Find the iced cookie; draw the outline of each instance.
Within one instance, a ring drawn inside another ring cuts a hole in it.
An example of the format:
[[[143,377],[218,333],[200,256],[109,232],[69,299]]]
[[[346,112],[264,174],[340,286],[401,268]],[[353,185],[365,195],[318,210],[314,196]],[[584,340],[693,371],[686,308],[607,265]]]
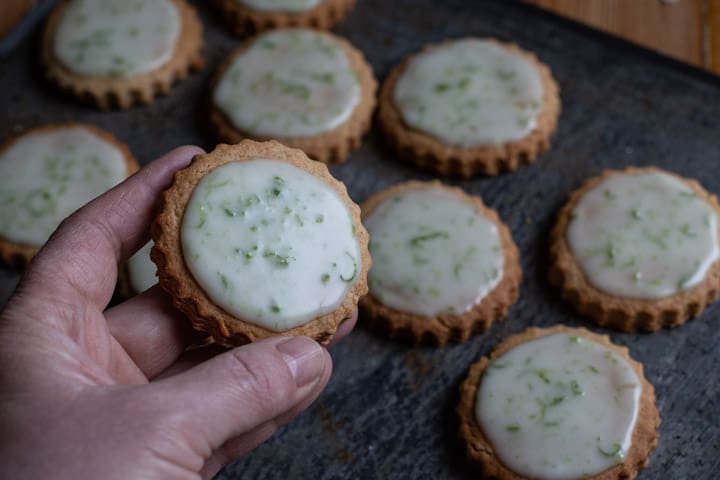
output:
[[[119,183],[139,168],[137,163],[126,146],[110,134],[89,125],[69,123],[48,125],[33,129],[5,143],[0,149],[0,178],[7,179],[0,190],[0,260],[7,264],[22,267],[31,259],[65,217],[94,198]]]
[[[465,444],[469,462],[483,471],[483,478],[561,480],[582,478],[596,480],[633,479],[648,462],[648,456],[657,444],[657,430],[660,423],[653,386],[644,378],[642,365],[629,357],[627,348],[614,345],[608,338],[585,330],[558,326],[547,329],[531,328],[502,342],[491,354],[473,365],[461,387],[459,408],[460,435]]]
[[[63,90],[85,101],[92,102],[102,109],[115,108],[127,109],[134,104],[149,104],[157,94],[168,94],[174,82],[187,76],[190,71],[201,68],[202,25],[194,9],[184,0],[64,0],[58,4],[46,23],[42,44],[42,58],[48,78]]]
[[[701,313],[707,304],[717,299],[720,285],[720,271],[718,235],[718,213],[720,209],[716,197],[706,192],[699,183],[653,167],[604,172],[601,176],[586,181],[581,188],[571,194],[568,202],[561,210],[552,233],[550,281],[561,288],[563,298],[572,303],[579,312],[593,318],[597,323],[627,331],[650,330],[675,326]]]
[[[151,261],[150,254],[153,242],[151,241],[146,244],[132,256],[128,260],[125,264],[121,266],[119,271],[118,286],[120,295],[125,298],[129,298],[145,291],[158,283],[156,265]]]
[[[220,68],[213,83],[210,123],[222,140],[235,143],[245,138],[264,139],[276,139],[289,146],[301,149],[312,158],[327,163],[343,162],[350,152],[359,146],[363,135],[369,128],[375,101],[376,82],[371,69],[360,52],[346,41],[328,33],[298,29],[270,31],[248,41],[236,50]]]
[[[374,195],[362,204],[363,222],[371,236],[370,250],[375,262],[368,278],[370,293],[360,301],[364,311],[363,320],[389,336],[417,342],[442,345],[449,341],[465,341],[473,332],[484,330],[493,322],[505,316],[509,307],[517,300],[522,273],[519,263],[519,253],[508,228],[503,224],[495,211],[485,206],[480,198],[465,194],[461,189],[445,186],[439,182],[413,182],[398,185]]]
[[[543,151],[547,149],[560,112],[559,89],[548,68],[533,55],[512,44],[502,43],[492,39],[467,38],[429,46],[419,53],[411,56],[393,70],[381,87],[378,121],[389,142],[401,156],[421,168],[440,175],[453,175],[468,177],[478,174],[495,175],[502,171],[511,171],[531,162]]]
[[[151,257],[157,265],[160,284],[173,298],[175,305],[191,319],[195,328],[210,334],[218,344],[237,345],[275,335],[305,335],[324,343],[328,342],[341,322],[351,316],[360,297],[367,292],[366,276],[371,262],[367,248],[368,236],[360,221],[359,209],[348,196],[344,185],[332,177],[324,164],[312,161],[299,150],[288,148],[274,141],[261,143],[246,140],[235,146],[220,145],[210,154],[196,156],[191,166],[177,173],[173,185],[164,193],[160,212],[152,228],[153,246]]]
[[[302,27],[325,30],[330,28],[344,19],[355,4],[355,0],[213,0],[231,30],[239,36],[271,29],[290,27]]]

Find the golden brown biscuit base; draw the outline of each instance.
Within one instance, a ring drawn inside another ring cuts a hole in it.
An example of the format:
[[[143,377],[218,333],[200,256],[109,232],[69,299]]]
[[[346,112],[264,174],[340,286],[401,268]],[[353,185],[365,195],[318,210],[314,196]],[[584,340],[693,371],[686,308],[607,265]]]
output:
[[[433,316],[426,316],[400,311],[383,304],[370,293],[361,299],[360,304],[364,314],[362,319],[365,324],[391,338],[402,339],[416,344],[443,345],[449,341],[460,342],[467,340],[471,334],[486,330],[493,322],[506,316],[509,307],[517,301],[522,274],[519,259],[519,252],[509,230],[494,210],[485,206],[479,197],[469,195],[460,189],[447,186],[438,181],[426,182],[411,181],[396,185],[372,196],[361,205],[363,218],[369,216],[377,207],[390,198],[402,192],[431,188],[442,188],[474,206],[476,210],[497,226],[504,258],[503,276],[498,285],[470,310],[464,313]]]
[[[504,171],[513,171],[523,165],[533,162],[539,154],[548,149],[550,145],[550,138],[556,128],[561,106],[559,95],[559,88],[548,67],[537,59],[534,54],[526,51],[513,44],[505,43],[490,39],[494,43],[509,51],[525,58],[533,64],[539,75],[543,86],[542,109],[537,118],[537,125],[528,135],[519,140],[498,145],[468,148],[447,145],[432,135],[406,125],[401,112],[394,103],[394,95],[395,85],[415,55],[409,56],[399,65],[393,69],[388,77],[382,84],[379,97],[378,122],[388,142],[397,152],[401,158],[410,162],[422,169],[443,176],[458,176],[467,178],[479,174],[491,176]],[[436,48],[455,43],[457,39],[441,43],[427,46],[419,53],[424,53]]]
[[[302,27],[326,30],[331,28],[345,18],[355,4],[355,0],[325,0],[312,9],[301,12],[263,11],[253,9],[242,4],[237,0],[215,0],[214,3],[231,31],[237,35],[244,35],[256,33],[272,29],[291,27]]]
[[[509,337],[497,346],[489,357],[484,357],[470,367],[467,377],[460,386],[460,402],[457,409],[460,425],[460,438],[465,443],[467,460],[474,466],[482,470],[484,478],[508,480],[522,480],[527,479],[506,467],[495,454],[492,444],[486,437],[476,419],[475,412],[476,396],[483,374],[490,362],[517,346],[532,340],[557,333],[570,333],[595,342],[613,351],[624,358],[631,366],[642,383],[642,392],[640,396],[638,415],[632,436],[631,444],[622,463],[612,467],[596,475],[586,478],[594,480],[634,479],[641,468],[647,467],[649,454],[657,445],[658,440],[657,431],[660,424],[660,418],[655,402],[654,388],[644,376],[642,364],[632,359],[627,348],[613,344],[607,336],[595,334],[583,328],[571,328],[560,325],[545,329],[530,328],[521,333]]]
[[[681,181],[695,192],[699,198],[708,203],[719,217],[720,213],[717,197],[706,192],[699,183],[653,167],[645,168],[628,168],[622,171],[606,171],[601,175],[588,180],[577,190],[571,194],[566,204],[560,211],[551,235],[549,281],[561,289],[562,298],[573,305],[578,312],[592,318],[600,325],[630,332],[637,331],[654,331],[664,327],[673,327],[683,323],[688,319],[700,315],[706,306],[720,297],[720,260],[716,260],[708,271],[703,282],[689,289],[668,297],[657,299],[636,299],[613,296],[594,287],[587,278],[570,250],[566,234],[573,209],[582,196],[598,184],[611,176],[625,174],[660,173],[671,175]]]
[[[362,53],[345,40],[329,33],[317,32],[328,37],[333,41],[338,43],[347,56],[351,67],[357,74],[360,83],[361,97],[349,119],[332,130],[311,136],[303,137],[281,137],[275,139],[288,146],[301,149],[312,158],[327,164],[339,163],[345,161],[350,153],[360,146],[363,135],[369,130],[373,111],[376,104],[375,94],[377,89],[377,84],[370,66],[365,59]],[[238,129],[214,102],[211,97],[209,117],[210,125],[221,140],[230,143],[236,143],[247,138],[258,140],[270,140],[270,138],[258,136]],[[214,92],[226,70],[231,66],[233,61],[256,41],[257,36],[246,41],[231,54],[219,68],[212,82],[211,92]]]
[[[139,169],[139,165],[127,146],[113,135],[92,125],[71,122],[67,123],[49,124],[27,130],[5,141],[0,147],[0,154],[11,147],[16,141],[25,136],[31,134],[55,131],[70,128],[82,128],[118,149],[123,155],[127,168],[127,172],[126,176],[130,176]],[[0,236],[0,262],[16,269],[21,269],[26,266],[42,246],[15,243]]]
[[[276,335],[303,335],[327,345],[341,322],[351,317],[361,296],[367,293],[367,273],[372,263],[368,250],[368,234],[360,221],[360,209],[349,197],[344,184],[332,177],[324,164],[310,160],[302,151],[289,148],[275,141],[259,142],[245,140],[236,145],[219,145],[209,154],[195,156],[191,166],[176,172],[172,186],[164,192],[159,213],[151,229],[151,235],[155,243],[150,256],[157,266],[160,286],[172,296],[174,305],[189,317],[195,328],[211,335],[216,343],[230,346],[243,344]],[[234,317],[212,302],[200,285],[196,282],[184,261],[181,243],[181,226],[185,209],[194,190],[202,178],[215,168],[228,163],[252,160],[258,158],[265,158],[284,161],[318,177],[334,190],[347,205],[355,227],[362,260],[358,278],[336,310],[316,318],[303,325],[280,332],[272,331]]]
[[[178,10],[181,20],[181,28],[172,58],[162,66],[155,70],[129,77],[89,76],[74,73],[56,58],[54,52],[54,41],[56,30],[71,0],[64,0],[53,11],[47,21],[43,34],[41,56],[47,78],[62,90],[86,102],[94,104],[104,110],[112,108],[127,109],[136,104],[150,104],[156,96],[169,94],[174,82],[186,78],[190,72],[201,69],[203,65],[201,54],[203,28],[195,10],[184,0],[172,0]]]

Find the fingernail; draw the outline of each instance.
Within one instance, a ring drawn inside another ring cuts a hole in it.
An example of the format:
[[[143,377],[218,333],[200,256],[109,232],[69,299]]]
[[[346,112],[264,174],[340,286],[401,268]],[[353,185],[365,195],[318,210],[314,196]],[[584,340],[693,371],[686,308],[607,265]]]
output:
[[[300,336],[291,338],[284,342],[278,344],[276,348],[282,355],[293,375],[298,388],[305,386],[317,380],[323,374],[325,367],[325,356],[322,347],[310,338]]]

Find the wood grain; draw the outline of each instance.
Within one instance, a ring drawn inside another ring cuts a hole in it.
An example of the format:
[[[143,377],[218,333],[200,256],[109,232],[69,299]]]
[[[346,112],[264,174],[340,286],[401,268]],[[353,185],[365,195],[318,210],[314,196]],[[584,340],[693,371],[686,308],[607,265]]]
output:
[[[708,66],[704,43],[707,3],[714,4],[716,10],[720,10],[719,0],[677,0],[673,2],[657,0],[524,0],[527,2],[624,38],[672,57],[697,66]],[[720,34],[720,13],[716,12],[714,24]],[[714,67],[720,67],[720,51]],[[720,36],[716,36],[716,41],[720,43]]]
[[[0,38],[4,37],[22,18],[35,4],[36,0],[2,0],[2,5],[0,8]]]
[[[707,0],[706,19],[705,24],[706,28],[705,43],[707,51],[705,61],[707,68],[716,73],[720,73],[720,0]]]

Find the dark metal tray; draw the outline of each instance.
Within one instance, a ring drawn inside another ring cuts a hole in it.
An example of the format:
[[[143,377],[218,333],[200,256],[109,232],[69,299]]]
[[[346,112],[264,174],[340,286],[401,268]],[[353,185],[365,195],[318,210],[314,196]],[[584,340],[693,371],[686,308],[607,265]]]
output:
[[[535,53],[551,67],[562,89],[563,111],[552,149],[534,164],[515,173],[454,183],[482,197],[508,224],[521,251],[524,276],[520,299],[504,320],[466,343],[439,348],[416,348],[386,340],[360,328],[332,350],[336,368],[329,386],[314,406],[254,452],[224,470],[218,478],[318,478],[462,478],[467,476],[454,418],[458,386],[470,364],[490,351],[500,340],[527,327],[563,323],[609,333],[615,342],[629,346],[632,357],[644,363],[647,377],[655,385],[661,417],[660,441],[640,479],[720,479],[720,303],[710,306],[702,316],[678,328],[647,334],[626,334],[600,329],[572,312],[546,282],[547,240],[554,216],[570,191],[606,168],[651,164],[700,180],[710,192],[720,192],[720,83],[713,77],[520,4],[504,0],[360,0],[353,14],[336,30],[364,51],[381,80],[402,57],[427,43],[463,36],[491,36],[516,42]],[[0,61],[0,136],[46,122],[75,120],[93,123],[116,133],[144,163],[179,144],[195,143],[209,149],[215,144],[201,115],[209,79],[214,68],[237,43],[200,1],[196,2],[207,25],[204,55],[209,68],[178,85],[170,96],[127,112],[98,112],[58,93],[41,79],[41,69],[37,64],[37,33]],[[331,170],[346,183],[356,202],[389,185],[410,179],[427,179],[426,175],[397,161],[374,131],[348,162]],[[0,269],[0,300],[3,304],[16,281],[16,274]]]

